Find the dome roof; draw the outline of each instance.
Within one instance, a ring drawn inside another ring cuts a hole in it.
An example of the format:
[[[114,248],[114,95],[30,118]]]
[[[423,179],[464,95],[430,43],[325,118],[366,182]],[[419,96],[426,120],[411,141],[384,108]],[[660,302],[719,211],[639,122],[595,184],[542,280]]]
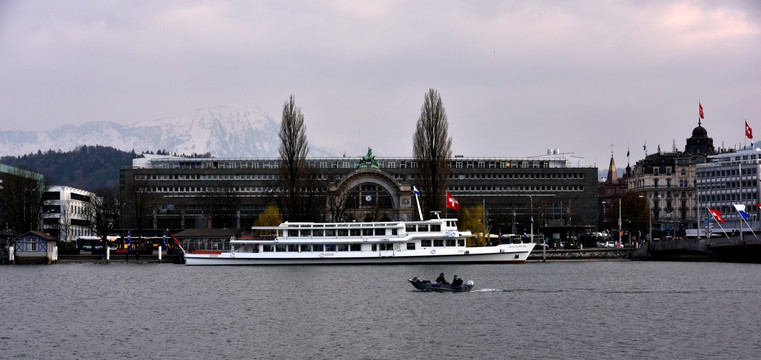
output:
[[[693,129],[692,136],[694,138],[703,138],[707,137],[707,133],[706,129],[699,125]]]

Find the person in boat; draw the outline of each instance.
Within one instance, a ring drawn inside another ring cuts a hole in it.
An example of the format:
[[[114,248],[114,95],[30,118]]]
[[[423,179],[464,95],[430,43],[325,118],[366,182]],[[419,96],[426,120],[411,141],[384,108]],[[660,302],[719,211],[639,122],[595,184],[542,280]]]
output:
[[[441,284],[448,284],[444,276],[444,272],[443,274],[442,272],[436,280],[436,283]]]
[[[451,284],[451,286],[461,286],[463,282],[461,278],[459,278],[457,274],[455,274],[453,280]]]

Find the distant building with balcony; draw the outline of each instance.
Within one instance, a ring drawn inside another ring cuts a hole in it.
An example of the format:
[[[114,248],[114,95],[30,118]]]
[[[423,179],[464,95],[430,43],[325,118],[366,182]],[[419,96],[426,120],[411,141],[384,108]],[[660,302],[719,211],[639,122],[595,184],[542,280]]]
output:
[[[95,210],[94,203],[96,197],[94,193],[88,191],[67,186],[52,186],[45,191],[43,195],[43,229],[46,233],[60,241],[73,241],[80,236],[87,236],[92,234],[93,211]]]
[[[709,156],[716,154],[712,138],[708,137],[706,129],[702,127],[699,119],[698,126],[693,129],[691,138],[686,139],[685,151],[678,151],[675,146],[671,152],[662,152],[659,147],[656,153],[648,155],[636,163],[628,184],[630,191],[636,191],[649,200],[652,217],[652,230],[653,238],[680,237],[686,236],[687,229],[697,229],[698,207],[696,188],[696,169],[699,164],[706,163]]]

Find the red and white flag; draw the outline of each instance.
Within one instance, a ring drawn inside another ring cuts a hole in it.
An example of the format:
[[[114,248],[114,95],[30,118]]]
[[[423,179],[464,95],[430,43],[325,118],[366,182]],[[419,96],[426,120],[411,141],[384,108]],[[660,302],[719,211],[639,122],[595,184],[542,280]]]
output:
[[[721,211],[708,208],[708,210],[715,220],[719,222],[724,223],[725,221],[721,216]]]
[[[447,202],[446,207],[449,209],[451,209],[459,211],[461,207],[459,201],[455,198],[447,191],[446,194],[447,198]]]
[[[745,134],[748,139],[753,139],[752,129],[751,129],[746,120],[745,125]]]
[[[699,101],[699,117],[702,119],[704,119],[704,113],[703,108],[701,103]]]

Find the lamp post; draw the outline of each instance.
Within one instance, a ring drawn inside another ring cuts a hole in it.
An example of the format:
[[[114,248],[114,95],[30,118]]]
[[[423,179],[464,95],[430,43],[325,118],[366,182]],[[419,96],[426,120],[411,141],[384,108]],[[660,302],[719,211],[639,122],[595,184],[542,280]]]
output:
[[[530,235],[530,240],[532,243],[534,242],[533,235],[534,220],[533,217],[533,196],[531,195],[529,195],[530,201],[530,228],[531,226]]]

